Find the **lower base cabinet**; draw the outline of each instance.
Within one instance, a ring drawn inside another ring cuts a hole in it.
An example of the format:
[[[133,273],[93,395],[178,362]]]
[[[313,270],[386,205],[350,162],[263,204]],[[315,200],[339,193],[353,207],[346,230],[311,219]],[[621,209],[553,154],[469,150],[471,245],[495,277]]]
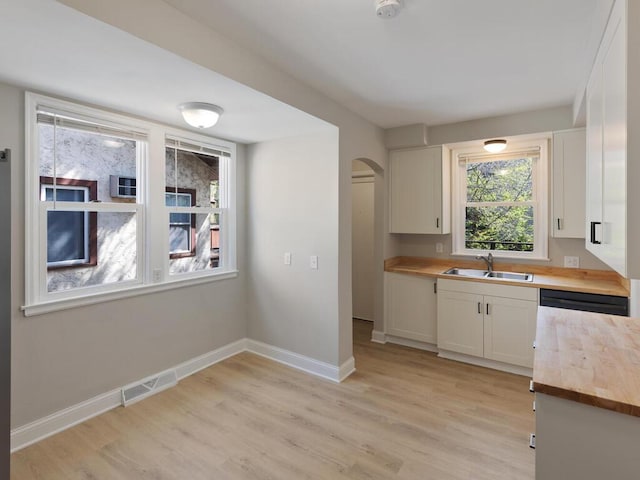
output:
[[[385,318],[386,334],[432,344],[437,343],[436,320],[436,295],[435,290],[436,282],[435,278],[385,272],[384,276],[385,306]]]
[[[535,336],[537,305],[537,288],[441,279],[438,284],[437,315],[437,346],[441,349],[529,368],[533,368],[533,350],[532,346]]]

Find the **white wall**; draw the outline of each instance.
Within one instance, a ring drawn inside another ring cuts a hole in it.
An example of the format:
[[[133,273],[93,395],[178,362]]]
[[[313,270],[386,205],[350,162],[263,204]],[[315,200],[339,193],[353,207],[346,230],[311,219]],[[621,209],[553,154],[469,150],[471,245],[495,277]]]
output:
[[[333,132],[260,143],[249,146],[247,154],[247,183],[249,194],[247,213],[247,259],[251,269],[248,282],[249,304],[249,316],[248,329],[250,338],[336,365],[339,360],[337,339],[339,329],[337,296],[338,256],[338,137],[336,128]],[[309,268],[312,254],[318,257],[318,270]],[[292,253],[291,265],[284,265],[284,252]]]
[[[12,192],[11,311],[12,325],[12,428],[17,427],[110,390],[182,362],[246,336],[245,278],[246,272],[243,217],[239,215],[238,234],[239,267],[242,273],[239,278],[179,289],[25,318],[19,308],[24,302],[24,130],[24,90],[0,83],[0,129],[3,133],[3,140],[13,147]],[[238,190],[244,193],[244,146],[238,149]],[[240,195],[238,199],[239,211],[245,211],[244,197]]]

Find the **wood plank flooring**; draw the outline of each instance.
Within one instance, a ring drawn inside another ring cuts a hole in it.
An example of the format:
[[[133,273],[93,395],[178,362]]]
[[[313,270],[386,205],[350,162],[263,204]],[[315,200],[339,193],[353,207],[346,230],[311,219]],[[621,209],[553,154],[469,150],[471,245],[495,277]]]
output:
[[[180,382],[178,386],[128,407],[116,409],[13,454],[11,479],[114,479],[118,480],[149,479],[340,479],[529,480],[534,478],[534,452],[528,446],[528,435],[533,429],[532,396],[528,391],[527,378],[439,359],[433,354],[404,347],[370,343],[371,324],[357,319],[354,323],[354,350],[357,372],[339,386],[246,352],[202,371]]]

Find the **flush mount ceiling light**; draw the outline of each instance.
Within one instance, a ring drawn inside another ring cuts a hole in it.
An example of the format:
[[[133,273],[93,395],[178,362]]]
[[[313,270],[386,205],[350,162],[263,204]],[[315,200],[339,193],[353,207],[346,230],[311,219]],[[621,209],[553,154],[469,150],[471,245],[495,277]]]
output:
[[[400,0],[376,0],[375,3],[376,15],[380,18],[388,19],[397,16],[401,8]]]
[[[502,151],[506,148],[507,141],[504,139],[494,139],[492,140],[488,140],[484,142],[484,148],[487,152],[494,153],[498,153]]]
[[[209,128],[215,125],[222,114],[224,110],[219,106],[212,104],[200,102],[187,102],[178,106],[186,123],[194,127],[203,129],[205,128]]]

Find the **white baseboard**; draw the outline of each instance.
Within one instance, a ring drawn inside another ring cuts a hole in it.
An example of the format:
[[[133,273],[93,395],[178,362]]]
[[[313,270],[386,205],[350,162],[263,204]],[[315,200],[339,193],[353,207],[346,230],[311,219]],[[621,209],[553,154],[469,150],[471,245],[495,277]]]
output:
[[[533,372],[532,368],[523,367],[504,363],[488,359],[462,354],[445,350],[440,350],[437,356],[442,358],[471,364],[492,369],[529,377],[532,377]]]
[[[386,335],[383,331],[372,330],[371,342],[383,344],[387,343],[386,342]]]
[[[122,404],[121,389],[117,388],[101,395],[64,409],[25,425],[17,428],[11,431],[11,452],[14,452],[62,431],[119,406]]]
[[[348,361],[340,367],[299,354],[294,352],[270,345],[254,340],[249,339],[247,342],[247,351],[306,372],[338,383],[343,379],[342,374],[345,378],[355,369],[354,364],[343,366],[349,363]]]
[[[432,344],[414,340],[390,335],[386,335],[386,342],[390,343],[410,347],[431,352],[438,353],[439,351],[437,345]]]
[[[244,338],[184,362],[174,367],[179,381],[199,371],[237,354],[247,351],[270,359],[317,376],[336,382],[341,382],[355,371],[355,361],[352,357],[338,367],[309,357],[253,340]],[[12,453],[110,410],[122,405],[122,386],[12,430],[11,435],[11,449]]]
[[[342,382],[344,380],[349,376],[356,371],[355,364],[355,358],[352,356],[339,367],[339,378],[338,382]]]
[[[224,346],[195,358],[187,361],[175,367],[177,374],[178,380],[180,380],[210,366],[247,350],[248,339],[244,338]]]

